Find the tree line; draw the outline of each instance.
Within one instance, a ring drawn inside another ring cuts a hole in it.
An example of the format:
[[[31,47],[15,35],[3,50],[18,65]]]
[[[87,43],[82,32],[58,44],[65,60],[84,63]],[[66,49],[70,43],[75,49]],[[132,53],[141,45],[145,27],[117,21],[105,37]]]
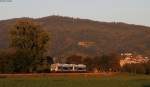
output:
[[[119,59],[120,58],[119,55],[118,55],[114,53],[110,53],[112,54],[107,54],[106,56],[106,54],[101,56],[97,56],[92,58],[93,57],[84,57],[76,55],[72,55],[72,56],[66,58],[66,63],[80,64],[84,64],[87,65],[87,71],[94,71],[101,72],[108,71],[112,71],[116,72],[120,70],[120,66]]]
[[[120,55],[116,53],[112,53],[108,54],[105,54],[101,56],[91,57],[84,57],[76,55],[73,55],[66,58],[66,63],[80,64],[84,64],[87,65],[87,71],[92,72],[126,72],[134,74],[150,74],[150,61],[146,63],[129,64],[127,64],[121,67],[120,64],[120,59],[122,58],[121,55]]]

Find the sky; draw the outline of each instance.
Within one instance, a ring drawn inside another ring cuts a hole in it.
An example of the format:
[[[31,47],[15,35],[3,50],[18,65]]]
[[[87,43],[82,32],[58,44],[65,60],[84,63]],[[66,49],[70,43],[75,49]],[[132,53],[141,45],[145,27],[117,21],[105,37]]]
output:
[[[98,21],[113,22],[123,22],[131,24],[135,24],[142,25],[150,26],[150,0],[13,0],[10,2],[1,2],[4,1],[9,1],[7,0],[0,0],[0,20],[4,20],[13,18],[28,17],[38,18],[52,15],[56,15],[82,18],[85,19],[90,19]]]

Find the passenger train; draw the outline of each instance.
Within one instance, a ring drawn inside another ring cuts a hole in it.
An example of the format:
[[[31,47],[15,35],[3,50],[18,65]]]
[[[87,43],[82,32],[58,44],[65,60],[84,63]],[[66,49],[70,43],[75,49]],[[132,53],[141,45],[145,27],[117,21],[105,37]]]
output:
[[[51,71],[54,72],[86,72],[87,70],[86,69],[86,65],[82,64],[62,64],[56,63],[58,64],[52,64],[51,67]]]

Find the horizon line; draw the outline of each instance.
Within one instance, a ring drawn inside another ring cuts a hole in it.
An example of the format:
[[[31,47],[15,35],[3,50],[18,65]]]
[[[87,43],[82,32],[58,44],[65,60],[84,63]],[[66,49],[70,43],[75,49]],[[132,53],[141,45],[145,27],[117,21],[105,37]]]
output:
[[[139,24],[126,22],[120,21],[102,21],[98,19],[90,18],[84,18],[76,16],[60,15],[58,13],[57,15],[53,14],[54,15],[39,16],[35,17],[31,16],[24,16],[16,17],[12,17],[8,18],[0,19],[0,22],[3,21],[11,20],[16,19],[26,18],[37,19],[48,17],[56,16],[57,17],[65,17],[77,19],[85,20],[89,20],[95,22],[99,22],[112,23],[121,23],[130,25],[141,26],[146,27],[150,27],[150,25]]]

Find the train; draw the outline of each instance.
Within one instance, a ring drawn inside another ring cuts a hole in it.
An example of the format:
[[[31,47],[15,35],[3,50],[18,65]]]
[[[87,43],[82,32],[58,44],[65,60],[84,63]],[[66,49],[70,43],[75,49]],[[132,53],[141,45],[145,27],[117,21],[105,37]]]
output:
[[[86,72],[87,71],[86,66],[87,65],[81,64],[62,64],[58,63],[56,64],[52,64],[51,67],[51,72]]]

